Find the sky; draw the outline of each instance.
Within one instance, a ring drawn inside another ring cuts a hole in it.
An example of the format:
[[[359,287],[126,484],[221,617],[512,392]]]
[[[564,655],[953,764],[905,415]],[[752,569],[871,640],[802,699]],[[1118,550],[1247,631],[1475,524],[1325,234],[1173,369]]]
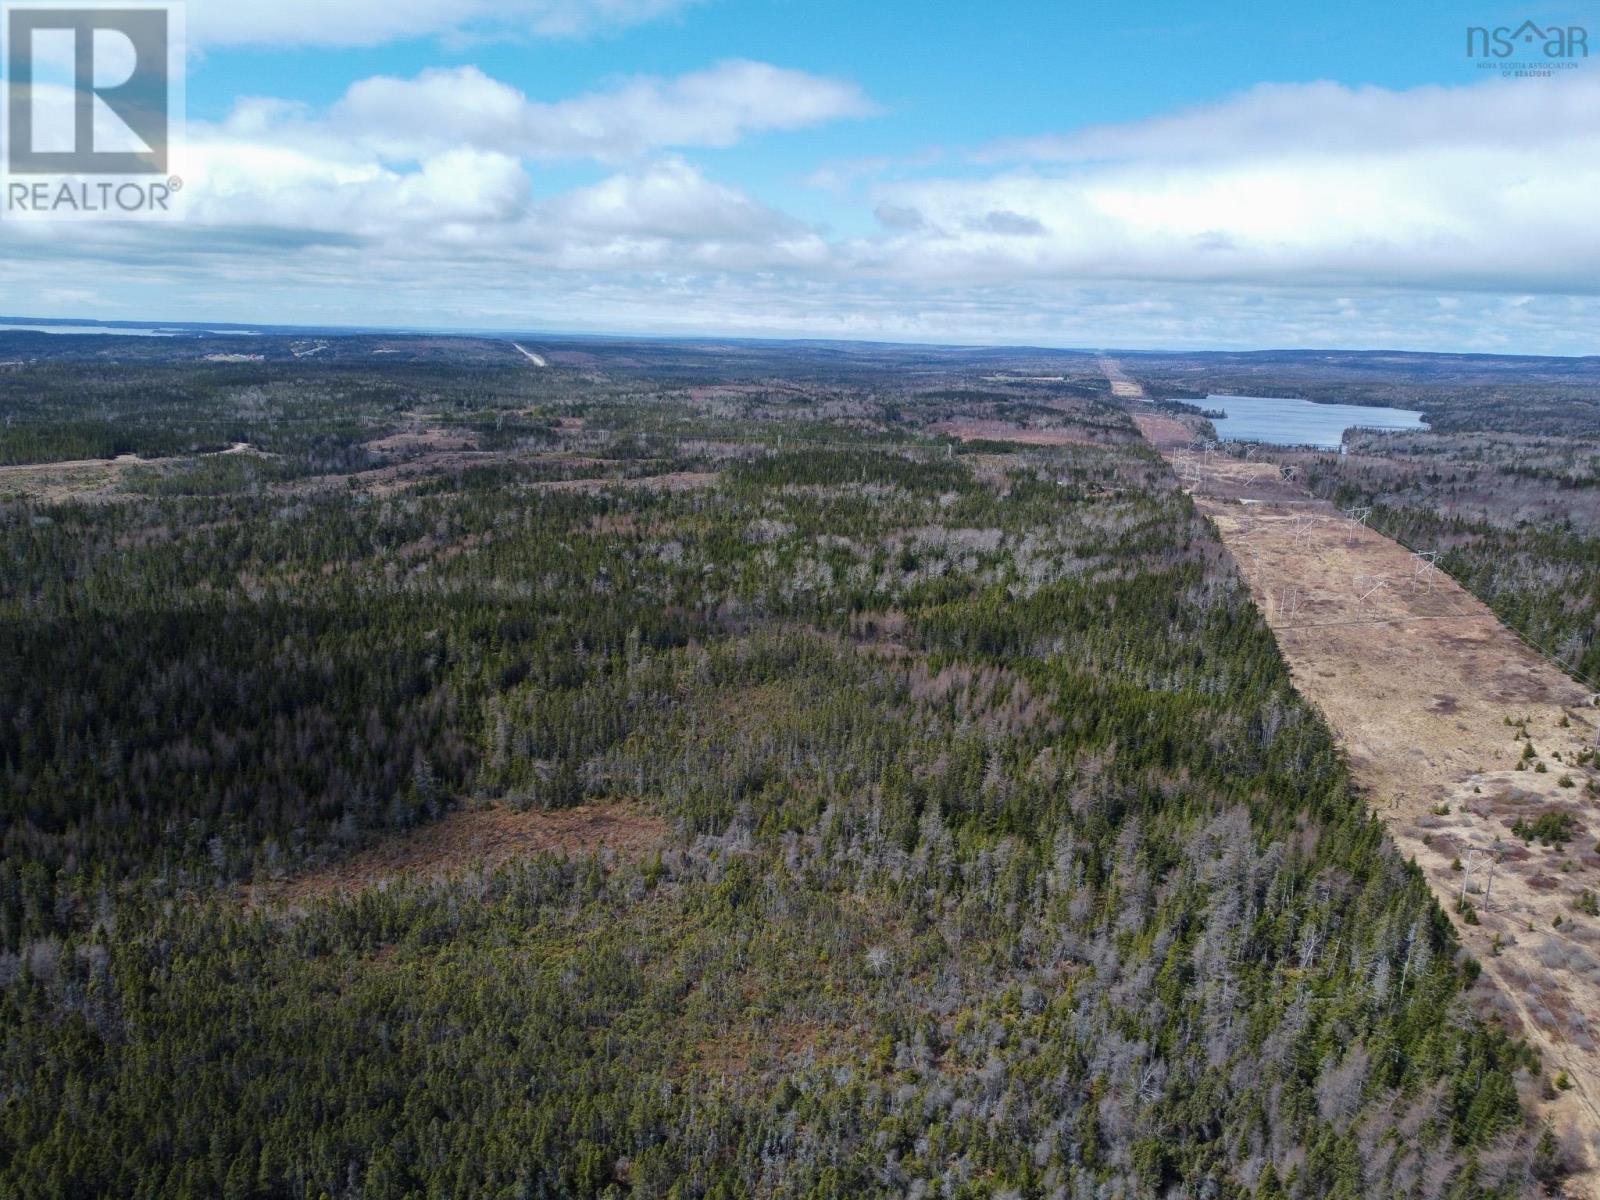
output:
[[[181,222],[0,222],[0,311],[9,315],[547,332],[826,338],[1117,348],[1376,348],[1550,354],[1600,354],[1600,62],[1523,78],[1467,55],[1467,27],[1585,26],[1583,8],[1432,3],[1011,3],[796,0],[188,0],[187,137],[174,167],[184,182]],[[1549,63],[1531,48],[1509,61]]]

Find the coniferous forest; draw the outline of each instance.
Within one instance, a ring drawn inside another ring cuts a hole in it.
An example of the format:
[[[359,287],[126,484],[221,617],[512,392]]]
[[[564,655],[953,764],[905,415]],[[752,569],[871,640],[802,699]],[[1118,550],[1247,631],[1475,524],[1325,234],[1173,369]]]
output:
[[[1535,1196],[1562,1171],[1560,1151],[1522,1103],[1549,1082],[1538,1058],[1476,1014],[1476,971],[1417,872],[1390,848],[1218,542],[1087,358],[1052,360],[1048,373],[976,356],[578,345],[536,369],[506,343],[352,340],[312,361],[269,338],[261,362],[189,361],[100,338],[94,351],[0,369],[0,1166],[0,1196],[35,1198],[925,1197],[1445,1198]],[[499,813],[531,830],[578,811],[613,813],[648,837],[517,855],[490,869],[451,859],[368,886],[296,887],[453,820]]]

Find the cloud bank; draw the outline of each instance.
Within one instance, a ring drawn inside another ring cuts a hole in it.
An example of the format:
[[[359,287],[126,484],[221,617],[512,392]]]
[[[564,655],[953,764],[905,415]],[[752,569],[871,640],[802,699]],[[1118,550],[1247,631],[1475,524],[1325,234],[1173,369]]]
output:
[[[227,293],[240,278],[339,307],[334,278],[386,289],[382,302],[443,294],[475,324],[692,331],[1166,345],[1393,345],[1590,352],[1600,271],[1600,75],[1395,91],[1324,83],[1265,85],[1216,103],[1136,122],[996,142],[966,154],[808,164],[795,172],[866,231],[845,236],[786,212],[785,196],[759,195],[713,175],[694,157],[760,137],[872,117],[880,109],[855,83],[757,62],[731,61],[679,76],[636,78],[560,101],[538,101],[472,67],[361,80],[321,111],[265,97],[241,101],[224,122],[195,128],[189,221],[178,227],[0,231],[0,243],[20,254],[82,261],[111,276],[159,256]],[[578,165],[590,181],[553,190],[542,176],[547,164]],[[210,316],[266,320],[234,309]]]
[[[1600,284],[1600,229],[1589,200],[1600,192],[1600,75],[1553,82],[1512,80],[1452,89],[1434,87],[1398,92],[1325,83],[1262,86],[1226,102],[1129,125],[1000,143],[973,156],[994,173],[978,178],[926,179],[880,186],[873,193],[887,236],[877,250],[883,269],[947,278],[1000,279],[1032,277],[1591,292]]]

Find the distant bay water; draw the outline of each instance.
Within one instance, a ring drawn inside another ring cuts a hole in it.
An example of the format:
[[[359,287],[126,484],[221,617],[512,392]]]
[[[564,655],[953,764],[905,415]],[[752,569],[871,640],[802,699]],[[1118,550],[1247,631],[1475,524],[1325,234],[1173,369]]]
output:
[[[117,327],[86,325],[46,325],[0,324],[0,332],[22,332],[67,335],[102,335],[152,337],[163,337],[174,336],[176,331],[170,331],[144,327]]]
[[[223,336],[258,336],[257,331],[242,329],[203,329],[195,327],[113,326],[86,324],[22,324],[0,323],[0,332],[21,332],[60,335],[93,335],[135,337],[177,337],[204,334]]]
[[[1302,399],[1208,395],[1202,407],[1227,414],[1212,421],[1221,441],[1250,441],[1274,444],[1339,449],[1345,432],[1353,428],[1389,430],[1420,430],[1428,428],[1420,412],[1402,409],[1316,403]]]

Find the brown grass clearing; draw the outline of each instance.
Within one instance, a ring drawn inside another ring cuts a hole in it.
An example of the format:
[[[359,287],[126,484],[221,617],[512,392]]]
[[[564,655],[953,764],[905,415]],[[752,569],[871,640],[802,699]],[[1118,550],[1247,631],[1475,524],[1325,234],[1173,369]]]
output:
[[[1148,398],[1142,386],[1127,376],[1118,362],[1114,359],[1102,357],[1099,361],[1100,370],[1106,375],[1113,396],[1122,399],[1144,400]]]
[[[636,488],[664,492],[683,492],[714,486],[720,476],[715,472],[678,472],[661,475],[631,478],[602,478],[544,481],[527,485],[530,490],[566,492],[598,492],[614,488]]]
[[[0,498],[25,498],[54,503],[73,498],[89,498],[109,492],[119,482],[126,466],[137,464],[136,458],[133,463],[125,463],[121,460],[85,460],[53,463],[0,466]]]
[[[862,1054],[854,1030],[796,1018],[782,1018],[755,1025],[730,1027],[696,1044],[687,1060],[673,1073],[679,1078],[713,1078],[759,1084],[777,1075],[810,1066],[858,1062]]]
[[[1139,427],[1175,465],[1199,508],[1214,523],[1278,639],[1298,691],[1319,708],[1342,742],[1354,774],[1401,853],[1415,860],[1490,984],[1511,1028],[1540,1050],[1547,1078],[1564,1069],[1575,1086],[1542,1105],[1542,1115],[1577,1134],[1588,1160],[1569,1182],[1569,1194],[1600,1199],[1600,1031],[1574,1027],[1573,1020],[1600,1020],[1600,921],[1576,913],[1571,904],[1582,887],[1600,891],[1600,858],[1586,852],[1600,833],[1600,806],[1585,788],[1598,772],[1572,765],[1576,756],[1595,744],[1597,718],[1584,689],[1526,645],[1470,593],[1399,544],[1363,526],[1281,478],[1257,487],[1242,477],[1237,460],[1188,452],[1189,430],[1171,417],[1139,413]],[[1565,850],[1524,843],[1510,832],[1513,820],[1556,809],[1572,812],[1580,831]],[[1529,739],[1547,770],[1515,769]],[[1480,923],[1469,925],[1455,909],[1465,884]],[[1468,882],[1455,864],[1476,858],[1485,864]]]
[[[375,452],[386,454],[423,454],[441,451],[474,450],[477,444],[471,437],[436,427],[429,427],[398,432],[367,442],[365,447]]]
[[[930,432],[948,434],[964,442],[979,441],[997,441],[1036,446],[1093,445],[1093,439],[1075,431],[1059,428],[1026,427],[995,420],[965,419],[952,419],[929,426]]]
[[[573,856],[606,852],[626,861],[641,861],[666,844],[671,833],[665,820],[636,804],[584,805],[564,810],[519,812],[503,807],[454,811],[438,821],[405,834],[392,836],[344,861],[288,880],[248,885],[241,890],[249,904],[300,903],[334,895],[350,895],[400,877],[440,880],[475,869],[493,870],[513,860],[548,852]]]
[[[125,454],[109,459],[70,460],[0,466],[0,497],[12,496],[54,502],[69,499],[107,499],[116,494],[125,472],[134,468],[165,468],[194,463],[205,458],[261,453],[246,443],[237,443],[226,450],[192,455],[144,458],[134,454]]]

